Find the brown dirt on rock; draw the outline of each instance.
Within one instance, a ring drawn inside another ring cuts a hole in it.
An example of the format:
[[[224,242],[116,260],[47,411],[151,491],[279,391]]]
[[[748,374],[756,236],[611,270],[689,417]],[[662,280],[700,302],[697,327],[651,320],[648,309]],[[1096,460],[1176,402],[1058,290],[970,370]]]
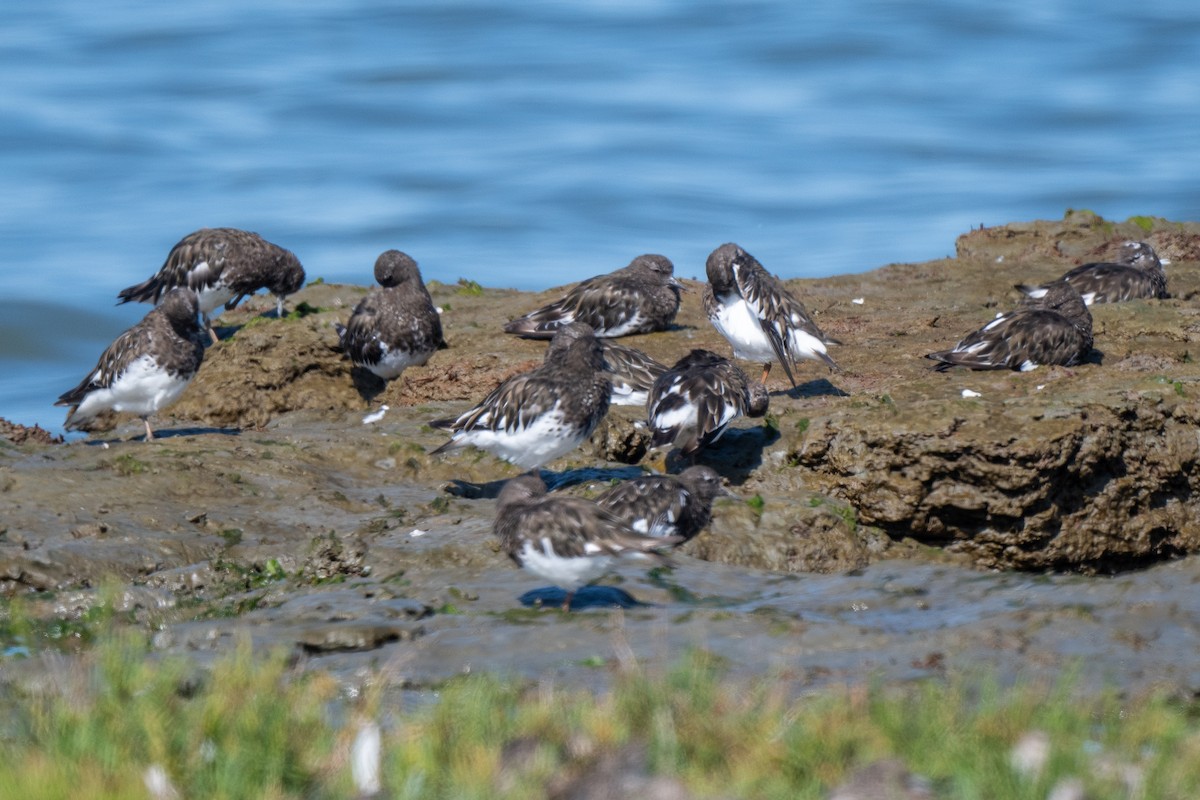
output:
[[[54,435],[37,425],[27,426],[16,423],[0,418],[0,438],[5,438],[15,444],[22,444],[27,442],[39,444],[57,444],[63,442],[63,437],[59,435]]]
[[[1073,212],[1063,219],[972,230],[957,239],[957,258],[888,266],[863,274],[787,282],[827,333],[845,342],[832,351],[842,371],[802,364],[794,390],[775,369],[771,412],[763,424],[744,421],[701,458],[721,471],[742,496],[763,498],[762,517],[753,524],[729,509],[695,550],[705,558],[781,571],[838,571],[896,555],[936,552],[986,568],[1113,570],[1200,550],[1200,443],[1195,434],[1200,415],[1200,311],[1188,300],[1200,291],[1200,224],[1152,221],[1149,233],[1134,222],[1112,223],[1087,212]],[[224,341],[208,350],[198,378],[156,428],[200,425],[229,430],[258,430],[292,414],[331,431],[330,441],[295,444],[317,468],[343,485],[384,470],[415,486],[439,487],[449,480],[486,485],[516,472],[488,456],[467,453],[444,459],[427,455],[445,436],[424,426],[429,420],[463,411],[504,378],[540,363],[546,344],[500,334],[503,322],[562,294],[561,288],[538,294],[433,283],[449,346],[368,401],[356,388],[334,330],[367,289],[321,284],[306,287],[288,305],[297,310],[281,321],[261,314],[272,302],[260,297],[221,317]],[[949,346],[1019,300],[1012,284],[1053,278],[1077,263],[1101,257],[1126,238],[1146,238],[1167,256],[1171,299],[1095,307],[1096,350],[1092,362],[1070,370],[1042,368],[1030,373],[933,372],[923,354]],[[684,281],[690,287],[673,330],[625,340],[668,364],[696,346],[729,353],[700,308],[703,283]],[[647,444],[637,409],[614,409],[591,445],[561,460],[553,469],[640,463]],[[356,432],[363,412],[382,403],[392,408],[374,439]],[[263,466],[268,483],[292,481],[296,467],[285,459]],[[186,498],[187,476],[153,490]],[[244,443],[248,458],[261,461],[266,446]],[[680,274],[702,272],[702,265],[680,265]],[[9,579],[21,583],[21,567],[9,567]],[[786,272],[789,264],[766,264],[771,271]]]

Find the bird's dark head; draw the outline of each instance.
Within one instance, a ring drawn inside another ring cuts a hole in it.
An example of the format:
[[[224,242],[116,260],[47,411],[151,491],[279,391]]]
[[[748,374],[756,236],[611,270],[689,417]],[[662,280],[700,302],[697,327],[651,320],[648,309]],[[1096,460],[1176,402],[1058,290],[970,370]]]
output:
[[[277,297],[282,298],[295,293],[303,286],[306,278],[305,272],[299,260],[291,251],[281,248],[276,258],[275,268],[271,271],[266,288]]]
[[[673,281],[674,266],[672,261],[665,256],[657,254],[644,254],[638,256],[631,262],[630,266],[642,269],[660,278],[665,282]]]
[[[497,502],[499,511],[511,506],[526,504],[546,494],[547,488],[539,475],[529,473],[508,480],[499,493]]]
[[[380,286],[387,287],[393,287],[409,281],[415,281],[420,282],[420,272],[416,261],[410,256],[400,250],[390,249],[381,254],[375,262],[374,271],[375,279]]]
[[[720,474],[714,469],[706,465],[696,465],[689,467],[679,474],[679,480],[690,493],[696,496],[704,503],[709,503],[718,496],[734,496],[734,494],[724,487]]]
[[[706,261],[706,271],[709,282],[716,293],[724,293],[733,289],[735,285],[734,267],[749,257],[745,251],[734,243],[726,243],[712,251]]]
[[[1135,241],[1126,241],[1121,246],[1119,259],[1121,263],[1141,269],[1150,269],[1161,268],[1162,262],[1151,245],[1145,242]]]
[[[187,287],[176,287],[165,293],[157,306],[159,310],[177,332],[183,334],[190,331],[200,329],[199,316],[199,303],[197,293]]]
[[[1060,280],[1049,285],[1046,294],[1040,299],[1039,304],[1041,308],[1054,311],[1068,319],[1077,326],[1085,326],[1090,329],[1092,322],[1091,314],[1080,293],[1068,281]]]
[[[603,352],[600,340],[596,338],[594,329],[585,323],[575,321],[562,326],[556,329],[546,353],[546,359],[563,357],[568,352],[572,354],[568,358],[579,357],[579,354],[586,354],[582,357],[594,363],[596,371],[603,370]]]
[[[766,385],[759,381],[751,381],[748,385],[747,390],[748,400],[745,416],[755,418],[765,416],[769,408],[770,396]]]

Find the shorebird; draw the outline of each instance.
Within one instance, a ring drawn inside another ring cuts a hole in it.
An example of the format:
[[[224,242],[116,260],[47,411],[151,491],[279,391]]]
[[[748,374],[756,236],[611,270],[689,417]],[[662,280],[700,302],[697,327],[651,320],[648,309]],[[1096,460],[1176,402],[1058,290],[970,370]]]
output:
[[[623,481],[594,499],[596,504],[613,514],[638,533],[661,538],[677,537],[681,542],[689,541],[708,525],[712,517],[712,503],[719,496],[735,496],[722,485],[720,475],[709,466],[693,465],[676,476],[661,474],[646,475]]]
[[[1161,261],[1152,247],[1145,242],[1127,241],[1122,245],[1116,262],[1096,262],[1083,264],[1070,270],[1058,279],[1071,284],[1080,294],[1085,304],[1118,302],[1141,298],[1164,299],[1168,297],[1165,272]],[[1044,297],[1051,283],[1037,285],[1017,284],[1015,288],[1035,299]]]
[[[953,366],[961,366],[981,370],[994,369],[1031,370],[1040,365],[1072,366],[1084,362],[1091,350],[1093,342],[1091,314],[1078,291],[1065,280],[1050,284],[1046,294],[1013,311],[999,315],[985,326],[964,338],[951,350],[930,353],[925,357],[940,362],[935,369],[942,372]]]
[[[232,309],[244,297],[264,287],[277,296],[277,315],[282,317],[284,298],[300,289],[306,276],[294,253],[267,241],[255,233],[233,228],[203,228],[189,234],[173,246],[159,272],[142,283],[128,287],[119,293],[119,303],[134,301],[158,303],[165,293],[175,287],[186,287],[196,291],[205,326],[214,344],[219,340],[209,317],[217,308]]]
[[[453,431],[452,438],[432,453],[441,453],[472,445],[528,470],[534,469],[571,451],[587,439],[607,412],[610,403],[611,383],[604,373],[600,344],[589,327],[581,323],[572,323],[560,329],[551,341],[544,362],[533,370],[507,379],[490,392],[478,405],[457,417],[432,421],[431,426]]]
[[[761,417],[768,411],[769,395],[764,384],[750,381],[741,369],[722,356],[703,349],[694,349],[658,378],[650,391],[647,403],[648,422],[652,432],[652,449],[678,444],[684,456],[693,456],[702,448],[718,440],[733,420],[740,416]]]
[[[147,441],[154,439],[149,417],[177,400],[199,369],[204,355],[204,332],[198,321],[199,308],[196,293],[186,288],[175,288],[165,293],[158,305],[139,322],[121,334],[103,353],[93,371],[76,387],[60,396],[54,405],[70,406],[65,425],[66,430],[78,429],[101,412],[108,410],[136,414],[144,421]]]
[[[378,285],[356,305],[346,325],[335,325],[341,346],[354,365],[367,370],[384,381],[395,380],[407,367],[424,365],[436,350],[446,348],[439,315],[423,282],[416,262],[405,253],[392,249],[381,254],[376,260],[374,274]]]
[[[511,321],[505,325],[505,332],[528,338],[550,338],[558,328],[572,322],[582,322],[592,327],[597,337],[608,338],[664,330],[671,324],[679,308],[682,285],[673,276],[674,267],[671,261],[662,255],[646,254],[637,257],[626,267],[607,274],[593,277],[578,284],[561,299]]]
[[[593,502],[573,496],[558,497],[546,495],[546,486],[539,476],[527,474],[508,480],[500,492],[493,529],[503,549],[518,566],[566,591],[561,609],[568,613],[572,599],[579,588],[599,578],[611,569],[617,557],[636,554],[665,564],[667,560],[656,551],[679,543],[679,537],[653,537],[637,533],[618,518]]]
[[[837,340],[826,336],[814,322],[801,302],[788,292],[779,279],[766,271],[756,259],[736,244],[727,243],[714,250],[705,262],[709,283],[703,298],[706,314],[714,326],[731,344],[736,358],[763,363],[762,383],[766,384],[772,363],[778,361],[795,388],[794,368],[798,359],[821,360],[833,371],[839,368],[827,352],[827,345],[841,344]]]

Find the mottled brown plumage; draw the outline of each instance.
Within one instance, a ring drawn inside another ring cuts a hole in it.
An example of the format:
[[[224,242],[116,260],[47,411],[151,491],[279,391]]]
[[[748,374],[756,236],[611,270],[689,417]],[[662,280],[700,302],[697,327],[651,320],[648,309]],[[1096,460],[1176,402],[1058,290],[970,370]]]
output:
[[[1084,362],[1091,350],[1093,342],[1091,314],[1077,291],[1067,282],[1061,281],[1050,285],[1044,298],[1030,300],[1027,305],[997,317],[982,328],[961,340],[952,350],[930,353],[925,357],[940,362],[935,369],[942,371],[957,366],[983,370],[994,369],[1031,370],[1040,365],[1072,366]]]
[[[591,501],[579,497],[547,495],[545,483],[536,475],[528,474],[507,481],[499,496],[493,530],[503,550],[517,565],[567,591],[562,610],[569,611],[571,600],[578,589],[605,574],[620,555],[638,554],[666,564],[665,560],[657,551],[683,540],[678,537],[659,538],[639,534],[615,516]]]
[[[712,503],[719,496],[733,496],[722,484],[720,475],[709,466],[696,465],[688,468],[676,476],[663,474],[647,475],[624,481],[594,499],[596,504],[613,514],[639,533],[657,537],[678,537],[683,541],[689,541],[708,525],[712,517]]]
[[[1145,242],[1127,241],[1122,246],[1116,262],[1101,262],[1087,263],[1071,269],[1058,279],[1071,284],[1080,294],[1086,304],[1120,302],[1136,299],[1164,299],[1168,297],[1166,275],[1161,261],[1151,246]],[[1027,295],[1037,298],[1043,296],[1051,284],[1033,285],[1019,284],[1014,287]]]
[[[609,340],[602,340],[601,344],[605,371],[609,376],[612,383],[612,396],[611,401],[613,405],[645,406],[649,390],[657,378],[667,370],[667,366],[659,362],[640,350]]]
[[[672,323],[679,308],[681,285],[673,276],[673,263],[663,255],[645,254],[637,257],[625,268],[588,279],[575,286],[561,299],[511,321],[505,325],[505,332],[528,338],[551,338],[558,328],[572,322],[581,322],[591,327],[599,339],[664,330]]]
[[[796,386],[795,371],[798,359],[820,360],[831,369],[839,369],[827,352],[826,346],[841,343],[822,332],[800,301],[791,294],[777,277],[767,272],[755,258],[736,244],[727,243],[714,250],[706,260],[706,271],[709,282],[703,297],[705,312],[712,324],[731,344],[736,358],[763,363],[762,383],[766,383],[771,364],[778,360],[792,385]]]
[[[580,323],[573,323],[560,329],[552,340],[543,363],[532,371],[513,376],[500,384],[476,406],[457,417],[432,421],[432,426],[453,431],[453,438],[432,452],[439,453],[473,445],[526,469],[532,469],[566,454],[587,439],[608,410],[612,386],[604,373],[600,345],[589,327]]]
[[[652,434],[652,448],[678,444],[684,456],[690,456],[719,439],[733,420],[739,416],[758,417],[765,415],[769,404],[769,396],[763,383],[750,381],[741,369],[724,357],[703,349],[694,349],[655,381],[647,400],[647,415]]]
[[[446,347],[439,315],[423,282],[416,262],[406,254],[396,250],[388,250],[378,257],[374,269],[377,286],[357,304],[345,326],[336,326],[342,348],[355,365],[368,370],[385,381],[397,378],[410,366],[425,364],[435,351]]]
[[[197,292],[200,310],[213,341],[218,341],[209,319],[212,312],[222,306],[228,311],[246,296],[264,287],[277,296],[277,312],[282,317],[283,299],[301,289],[306,275],[294,253],[265,240],[256,233],[233,228],[203,228],[189,234],[174,245],[158,273],[142,283],[128,287],[119,293],[119,303],[134,301],[157,303],[166,292],[175,287],[185,287]]]
[[[198,321],[199,310],[196,294],[188,288],[176,288],[167,292],[158,304],[138,323],[123,333],[104,351],[92,372],[77,386],[61,395],[55,404],[70,407],[65,424],[67,430],[80,429],[98,414],[107,410],[132,413],[141,417],[145,425],[147,441],[154,438],[148,417],[174,402],[199,370],[204,354],[204,332]]]

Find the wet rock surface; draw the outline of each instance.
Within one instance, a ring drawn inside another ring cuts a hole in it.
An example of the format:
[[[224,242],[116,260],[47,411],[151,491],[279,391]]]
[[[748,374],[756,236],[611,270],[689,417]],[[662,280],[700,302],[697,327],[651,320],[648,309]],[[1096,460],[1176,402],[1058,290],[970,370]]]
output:
[[[771,413],[761,424],[744,419],[700,459],[720,471],[740,498],[718,501],[711,528],[682,548],[671,572],[626,563],[563,616],[549,593],[500,554],[491,534],[496,492],[518,470],[477,451],[429,457],[446,436],[425,423],[464,410],[503,378],[540,362],[545,344],[499,334],[503,322],[558,295],[432,284],[450,347],[389,385],[365,390],[337,349],[333,322],[343,320],[367,288],[312,284],[290,301],[287,319],[273,319],[271,299],[257,298],[218,319],[223,341],[209,350],[195,383],[157,423],[160,441],[141,442],[136,419],[66,446],[11,426],[0,430],[0,593],[24,596],[32,615],[45,619],[82,617],[106,580],[121,585],[125,614],[157,626],[156,647],[203,660],[243,636],[354,678],[386,665],[398,685],[421,687],[471,669],[599,683],[623,658],[669,659],[694,646],[714,650],[743,673],[778,672],[805,684],[859,680],[876,673],[899,679],[990,665],[1006,675],[1056,670],[1082,660],[1087,678],[1200,690],[1200,580],[1198,515],[1200,371],[1191,352],[1200,340],[1200,225],[1153,220],[1115,224],[1078,212],[1063,220],[972,231],[959,238],[956,257],[825,279],[789,282],[827,333],[845,342],[834,354],[844,371],[804,365],[795,391],[774,374]],[[1017,373],[933,372],[923,354],[946,347],[1019,301],[1013,283],[1049,280],[1077,263],[1109,255],[1126,238],[1148,240],[1167,259],[1171,299],[1094,307],[1096,353],[1081,367]],[[647,442],[637,409],[615,408],[590,443],[550,466],[555,490],[588,495],[639,473]],[[686,295],[674,330],[625,340],[668,364],[693,347],[729,351],[701,314],[699,290]],[[389,410],[373,425],[362,418],[385,403]],[[685,280],[703,265],[676,265]]]

